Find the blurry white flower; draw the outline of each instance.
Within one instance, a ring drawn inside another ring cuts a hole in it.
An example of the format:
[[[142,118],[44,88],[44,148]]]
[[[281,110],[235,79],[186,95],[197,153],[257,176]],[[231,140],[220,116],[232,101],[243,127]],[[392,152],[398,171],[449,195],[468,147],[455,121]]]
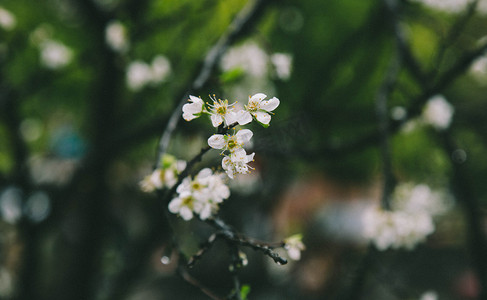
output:
[[[380,250],[404,248],[409,250],[413,249],[416,245],[426,240],[427,236],[434,232],[434,226],[431,215],[424,212],[412,213],[401,211],[388,211],[375,207],[369,207],[364,213],[362,219],[364,232],[364,236],[373,243]]]
[[[262,93],[258,93],[248,98],[249,99],[248,103],[245,107],[246,112],[244,114],[241,118],[245,120],[251,119],[251,116],[255,117],[258,122],[265,126],[269,124],[271,119],[270,112],[277,108],[279,106],[280,102],[278,98],[274,97],[269,100],[263,101],[267,96]]]
[[[57,41],[52,40],[48,40],[41,43],[40,46],[41,63],[46,67],[52,69],[58,69],[64,67],[70,63],[72,59],[73,55],[72,50],[67,47],[63,44]]]
[[[176,184],[178,179],[178,175],[186,168],[186,162],[182,160],[177,160],[174,156],[166,154],[162,159],[162,167],[154,170],[151,174],[145,177],[139,184],[142,191],[147,192],[152,192],[157,189],[168,188],[172,188]]]
[[[0,6],[0,28],[2,28],[7,31],[9,31],[15,28],[16,24],[16,19],[14,15],[9,11]]]
[[[198,97],[190,95],[190,99],[187,100],[191,102],[192,103],[188,103],[184,105],[183,105],[182,109],[183,113],[183,118],[187,121],[189,121],[196,118],[200,116],[202,112],[204,107],[204,103],[202,99]]]
[[[266,76],[267,72],[268,56],[257,44],[250,42],[239,46],[231,48],[230,50],[226,52],[221,61],[221,67],[223,71],[227,71],[238,68],[242,69],[243,71],[252,76],[261,77]]]
[[[404,183],[406,184],[401,184],[396,187],[394,192],[392,202],[391,204],[394,210],[399,210],[411,213],[419,213],[424,212],[434,216],[443,214],[449,210],[453,204],[451,197],[443,193],[431,190],[429,186],[422,184],[415,185],[410,183]]]
[[[195,204],[195,200],[190,191],[181,191],[179,195],[170,202],[168,207],[170,212],[176,214],[180,215],[184,220],[188,221],[193,218],[193,211]]]
[[[151,68],[152,76],[151,83],[156,84],[166,81],[166,80],[171,73],[171,65],[169,60],[163,55],[157,55],[153,60],[151,64]]]
[[[277,77],[282,80],[286,80],[290,78],[291,74],[292,61],[292,57],[290,54],[282,53],[275,53],[271,55],[271,61],[275,69]]]
[[[130,89],[134,91],[138,91],[150,84],[155,85],[165,81],[169,75],[171,71],[170,64],[166,57],[159,55],[153,59],[151,66],[143,61],[137,60],[129,64],[127,68],[126,77],[127,84]]]
[[[137,91],[141,89],[151,81],[152,75],[150,66],[145,63],[141,61],[137,60],[129,64],[127,71],[127,84],[130,89],[134,91]]]
[[[107,26],[105,30],[105,40],[108,46],[113,50],[117,52],[121,52],[122,53],[127,51],[129,47],[129,44],[126,27],[119,21],[115,20],[110,22]]]
[[[284,248],[287,252],[289,258],[296,261],[300,260],[301,256],[301,251],[305,251],[305,246],[302,242],[302,236],[301,234],[297,234],[292,236],[285,239],[284,242]]]
[[[442,11],[451,13],[455,13],[462,12],[466,7],[472,0],[415,0],[415,1],[423,4],[424,5],[434,9]]]
[[[13,187],[9,187],[3,191],[0,195],[0,212],[3,220],[9,223],[13,224],[20,220],[22,216],[22,193],[20,189]]]
[[[419,300],[438,300],[439,298],[438,294],[434,291],[430,291],[432,290],[428,291],[427,291],[420,296]]]
[[[439,130],[443,130],[449,127],[454,113],[454,107],[441,95],[437,95],[428,100],[428,101],[423,112],[423,117],[424,121]]]

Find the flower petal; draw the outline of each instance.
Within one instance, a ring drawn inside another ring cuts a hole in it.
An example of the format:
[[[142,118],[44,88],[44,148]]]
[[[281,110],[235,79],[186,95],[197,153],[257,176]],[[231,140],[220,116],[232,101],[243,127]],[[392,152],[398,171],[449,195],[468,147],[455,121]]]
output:
[[[248,112],[244,110],[242,110],[237,112],[237,122],[241,125],[245,125],[251,122],[252,120],[252,115]]]
[[[251,130],[247,129],[241,129],[243,130],[239,130],[236,134],[237,142],[240,143],[244,143],[249,142],[253,135],[253,133]]]
[[[268,96],[265,94],[261,93],[257,93],[253,95],[249,100],[249,102],[256,102],[258,103],[265,99]]]
[[[212,114],[210,118],[211,118],[212,123],[213,127],[217,127],[223,122],[223,118],[220,115]]]
[[[174,198],[169,204],[168,208],[171,213],[177,214],[179,211],[181,206],[182,200],[181,198]]]
[[[255,116],[258,122],[259,121],[261,123],[266,125],[269,124],[270,120],[271,120],[271,116],[267,113],[265,112],[259,111],[255,113]]]
[[[273,97],[273,98],[267,101],[262,101],[260,107],[262,109],[266,111],[272,111],[278,107],[280,103],[279,99],[275,97]]]
[[[226,126],[232,125],[233,124],[237,122],[237,113],[236,113],[232,111],[230,112],[228,112],[225,116],[225,122]]]
[[[213,134],[208,140],[208,145],[211,147],[215,149],[221,149],[224,147],[225,143],[224,136],[220,134]]]
[[[188,209],[190,208],[186,206],[182,206],[179,212],[179,213],[184,220],[187,221],[191,220],[193,217],[193,213],[191,209]]]

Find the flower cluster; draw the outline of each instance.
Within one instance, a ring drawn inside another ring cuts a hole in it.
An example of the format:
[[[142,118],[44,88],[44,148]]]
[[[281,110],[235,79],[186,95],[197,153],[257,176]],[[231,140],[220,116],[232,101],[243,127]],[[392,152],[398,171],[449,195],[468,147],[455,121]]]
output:
[[[207,219],[218,211],[218,205],[230,196],[230,191],[228,187],[223,181],[219,174],[214,174],[208,167],[200,171],[194,178],[186,177],[178,187],[176,191],[178,196],[169,203],[169,210],[171,213],[178,214],[186,221],[191,220],[196,213],[203,220]]]
[[[369,207],[364,213],[362,219],[364,227],[364,236],[373,243],[380,250],[404,248],[409,250],[415,248],[417,244],[425,241],[427,236],[434,232],[435,228],[433,221],[433,217],[446,212],[450,207],[451,203],[448,197],[438,192],[433,192],[427,185],[418,185],[404,184],[396,187],[391,204],[392,210],[388,211],[375,207]]]
[[[236,111],[235,107],[235,103],[229,104],[227,100],[216,99],[214,95],[211,98],[213,104],[206,103],[206,105],[200,97],[192,96],[189,99],[190,103],[185,104],[183,107],[183,117],[186,121],[190,121],[201,116],[203,114],[209,114],[213,127],[217,127],[223,124],[227,128],[237,125],[245,125],[251,122],[253,116],[256,121],[265,127],[269,126],[271,119],[271,112],[279,106],[280,102],[278,98],[274,97],[268,100],[264,100],[267,96],[261,92],[249,97],[248,104],[244,106],[244,109]]]
[[[166,154],[162,159],[162,164],[161,168],[155,169],[151,174],[147,176],[140,182],[140,186],[143,192],[152,192],[157,189],[168,188],[172,188],[176,184],[178,179],[178,175],[186,168],[186,162],[181,160],[177,160],[174,156]]]
[[[209,114],[213,127],[218,127],[222,125],[227,131],[231,128],[237,125],[245,125],[249,123],[254,119],[264,127],[268,127],[271,120],[271,112],[277,108],[280,102],[278,98],[274,97],[268,100],[264,100],[267,96],[261,92],[249,97],[248,103],[240,110],[236,110],[234,104],[229,104],[227,100],[216,99],[215,96],[211,97],[213,104],[205,104],[201,98],[194,96],[190,96],[189,102],[183,106],[183,117],[187,122],[199,117],[203,114]],[[248,154],[244,148],[249,142],[253,135],[252,131],[248,129],[242,129],[233,134],[226,133],[222,134],[213,134],[208,140],[208,144],[211,148],[221,150],[224,157],[222,160],[222,167],[230,178],[234,180],[234,175],[238,173],[243,174],[248,174],[252,168],[248,165],[254,158],[255,153]]]
[[[364,230],[364,234],[367,239],[373,242],[376,247],[380,250],[385,250],[389,248],[397,249],[401,248],[412,249],[418,244],[425,241],[427,236],[434,232],[434,225],[431,216],[426,213],[422,213],[414,214],[402,211],[388,211],[373,207],[371,207],[363,214]]]

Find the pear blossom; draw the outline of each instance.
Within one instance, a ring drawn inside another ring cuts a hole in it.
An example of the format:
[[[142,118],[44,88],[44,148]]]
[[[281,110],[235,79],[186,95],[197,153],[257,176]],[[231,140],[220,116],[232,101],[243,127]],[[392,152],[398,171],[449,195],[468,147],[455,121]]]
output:
[[[185,192],[180,193],[178,197],[175,198],[170,202],[168,207],[170,212],[175,214],[179,214],[184,220],[188,221],[192,219],[193,217],[193,210],[195,207],[195,199],[192,194],[188,191],[183,191]]]
[[[213,104],[211,105],[209,104],[210,108],[209,111],[211,120],[213,127],[217,127],[225,121],[225,126],[231,125],[235,120],[235,116],[233,113],[233,104],[229,104],[227,100],[216,99],[214,94],[213,96]]]
[[[234,179],[235,173],[246,174],[250,173],[250,169],[254,169],[247,164],[253,161],[255,153],[247,155],[245,150],[241,147],[229,156],[225,156],[222,160],[222,167],[230,178]]]
[[[40,55],[41,63],[46,67],[50,69],[59,69],[64,67],[70,63],[73,57],[73,53],[71,49],[67,47],[63,44],[57,41],[52,40],[48,40],[40,44]]]
[[[247,143],[249,142],[253,135],[252,131],[248,129],[243,129],[238,131],[235,135],[231,135],[213,134],[208,140],[208,145],[214,149],[218,149],[227,150],[231,152],[235,152],[235,150],[240,149]]]
[[[277,77],[282,80],[287,80],[290,78],[291,74],[292,60],[292,56],[288,54],[282,53],[275,53],[271,55],[270,59],[272,63],[274,66]]]
[[[305,250],[305,246],[302,241],[302,236],[301,234],[297,234],[292,236],[285,239],[284,242],[284,248],[287,252],[289,258],[296,261],[300,260],[301,256],[301,251]]]
[[[454,111],[454,107],[448,102],[444,96],[440,95],[436,95],[427,101],[423,114],[423,118],[426,123],[430,124],[438,130],[442,130],[447,129],[450,125]]]
[[[190,121],[193,119],[198,118],[201,114],[203,110],[204,106],[204,103],[202,99],[198,97],[190,95],[190,99],[187,100],[191,102],[191,103],[184,104],[182,109],[183,111],[183,117],[186,121]]]
[[[186,162],[182,160],[177,160],[174,156],[166,154],[162,159],[162,167],[154,170],[151,174],[145,177],[140,183],[141,190],[145,192],[152,192],[157,189],[170,188],[174,186],[177,182],[178,176],[186,167]]]
[[[243,116],[240,118],[248,120],[252,115],[260,123],[265,126],[265,127],[269,125],[271,118],[270,113],[279,106],[280,102],[278,98],[274,97],[268,100],[263,100],[268,96],[262,93],[257,93],[250,97],[248,103],[245,107],[245,111]]]
[[[230,196],[230,191],[228,187],[223,181],[219,174],[215,174],[208,168],[204,168],[193,178],[187,176],[177,188],[178,196],[169,203],[169,211],[175,214],[179,214],[185,221],[192,219],[195,213],[203,220],[204,220],[210,217],[218,210],[218,204],[222,202]]]
[[[105,30],[105,40],[108,46],[114,51],[122,53],[127,51],[129,47],[129,42],[127,36],[127,31],[125,26],[119,21],[113,20],[115,21],[110,21]]]
[[[165,81],[171,72],[171,68],[169,60],[163,55],[157,55],[153,60],[151,64],[145,63],[144,61],[138,60],[131,62],[128,66],[126,72],[126,81],[128,88],[136,92],[140,90],[149,85],[156,85]]]
[[[362,219],[364,228],[364,236],[369,240],[380,250],[404,248],[408,250],[414,249],[417,244],[425,241],[427,236],[434,232],[435,228],[430,214],[423,212],[412,213],[403,211],[386,211],[375,207],[371,207],[365,211]]]
[[[17,21],[16,22],[16,17],[9,11],[0,6],[0,28],[3,28],[4,30],[9,31],[15,28]]]

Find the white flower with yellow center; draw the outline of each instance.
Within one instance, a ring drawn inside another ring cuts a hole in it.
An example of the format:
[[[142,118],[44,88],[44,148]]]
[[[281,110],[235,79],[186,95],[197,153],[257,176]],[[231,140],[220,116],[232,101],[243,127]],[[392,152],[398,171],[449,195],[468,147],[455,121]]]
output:
[[[196,200],[193,196],[190,191],[184,191],[179,194],[179,196],[173,199],[169,204],[169,210],[171,213],[178,214],[185,220],[188,221],[193,218],[193,212],[195,205]]]
[[[243,129],[238,131],[235,135],[231,135],[213,134],[208,140],[208,145],[214,149],[222,149],[223,151],[227,150],[232,153],[239,149],[243,148],[244,145],[249,142],[253,135],[252,131],[248,129]]]
[[[217,127],[224,122],[224,126],[229,126],[235,122],[235,115],[233,111],[233,104],[228,104],[228,100],[223,100],[219,99],[217,100],[213,94],[213,104],[208,104],[210,107],[209,112],[213,127]]]
[[[203,220],[207,219],[217,212],[218,208],[218,204],[222,202],[230,196],[230,191],[221,178],[219,174],[215,174],[208,168],[204,168],[192,179],[187,176],[177,188],[178,197],[174,198],[169,205],[169,211],[173,213],[178,214],[185,220],[190,220],[195,213]],[[188,212],[189,209],[191,213]]]
[[[222,166],[225,171],[230,178],[233,179],[236,173],[243,174],[250,174],[250,169],[254,169],[247,164],[253,161],[255,153],[247,155],[245,149],[241,148],[230,154],[230,156],[225,156],[222,161]]]
[[[258,93],[248,98],[249,99],[248,103],[245,107],[245,111],[242,112],[238,119],[241,125],[248,123],[252,120],[252,115],[260,123],[265,127],[267,127],[271,121],[271,117],[270,113],[274,110],[279,106],[280,102],[278,98],[274,97],[268,100],[263,100],[268,96],[262,93]]]
[[[182,109],[183,111],[183,118],[187,121],[191,121],[191,120],[199,117],[203,111],[204,103],[202,99],[198,97],[190,95],[190,99],[187,100],[191,102],[184,105]]]

